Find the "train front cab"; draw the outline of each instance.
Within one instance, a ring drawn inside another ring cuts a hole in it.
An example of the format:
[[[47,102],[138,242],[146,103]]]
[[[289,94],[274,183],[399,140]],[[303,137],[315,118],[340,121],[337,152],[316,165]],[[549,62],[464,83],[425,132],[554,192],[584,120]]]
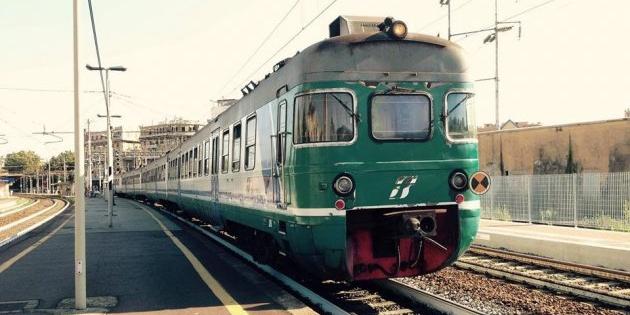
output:
[[[451,263],[468,248],[476,234],[479,218],[479,198],[469,190],[470,178],[478,169],[476,134],[471,88],[469,83],[446,84],[435,87],[419,82],[367,86],[361,83],[337,82],[335,89],[312,84],[304,86],[304,92],[295,96],[293,118],[293,200],[297,208],[332,208],[337,211],[313,226],[313,242],[317,250],[310,265],[323,265],[326,273],[353,280],[361,280],[418,275],[436,271]]]

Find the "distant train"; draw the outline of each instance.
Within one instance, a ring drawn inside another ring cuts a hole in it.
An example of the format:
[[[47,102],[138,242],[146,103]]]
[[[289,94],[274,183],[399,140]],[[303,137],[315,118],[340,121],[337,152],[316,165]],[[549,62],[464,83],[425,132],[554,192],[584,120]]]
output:
[[[272,72],[258,83],[252,82],[242,90],[244,96],[185,142],[162,157],[139,169],[125,173],[118,181],[117,194],[175,205],[187,214],[222,229],[250,247],[258,261],[268,262],[278,255],[287,256],[306,270],[323,278],[358,280],[413,276],[434,272],[452,263],[470,246],[478,230],[480,203],[478,196],[490,187],[490,178],[479,170],[473,99],[473,85],[460,46],[438,37],[408,33],[405,23],[391,18],[339,17],[330,26],[331,36],[276,64]]]

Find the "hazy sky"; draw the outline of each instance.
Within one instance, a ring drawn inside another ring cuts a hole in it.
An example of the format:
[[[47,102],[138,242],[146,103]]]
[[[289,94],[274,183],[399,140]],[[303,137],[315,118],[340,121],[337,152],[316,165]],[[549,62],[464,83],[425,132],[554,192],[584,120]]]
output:
[[[274,58],[252,77],[248,76],[333,0],[302,0],[276,33],[237,76],[238,69],[296,0],[253,1],[151,0],[93,0],[102,59],[104,66],[122,65],[128,68],[128,72],[111,74],[112,90],[120,95],[112,99],[113,113],[123,115],[122,125],[128,130],[174,117],[206,121],[212,99],[238,96],[240,87],[250,80],[260,80],[276,62],[328,36],[328,24],[339,15],[393,16],[406,22],[410,31],[445,36],[447,31],[446,7],[440,7],[438,0],[409,1],[339,0]],[[582,0],[499,0],[499,19],[503,20],[539,4],[546,4],[512,19],[522,21],[522,36],[519,41],[517,29],[500,34],[501,120],[535,121],[550,124],[619,118],[630,105],[630,46],[626,40],[630,35],[630,1],[616,0],[602,2]],[[73,147],[71,134],[62,143],[43,145],[49,138],[33,134],[46,126],[47,130],[72,131],[72,73],[71,0],[0,0],[0,134],[5,134],[10,143],[0,146],[0,155],[23,149],[31,149],[45,157]],[[454,10],[452,24],[454,33],[490,27],[494,18],[494,0],[452,0]],[[453,38],[468,51],[476,79],[492,77],[494,72],[494,45],[482,44],[484,34]],[[479,125],[494,122],[494,82],[477,83],[477,116]],[[96,93],[84,93],[82,99],[84,118],[96,119],[93,129],[104,129],[104,122],[95,117],[97,113],[104,113],[103,95]],[[85,0],[84,8],[81,64],[97,64]],[[100,90],[97,72],[82,71],[82,89],[88,91]],[[50,92],[21,91],[20,88],[54,90]]]

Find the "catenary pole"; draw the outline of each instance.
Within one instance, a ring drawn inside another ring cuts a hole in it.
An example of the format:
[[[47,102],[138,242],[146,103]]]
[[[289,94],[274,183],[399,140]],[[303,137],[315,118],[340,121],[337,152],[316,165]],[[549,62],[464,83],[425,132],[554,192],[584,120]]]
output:
[[[498,9],[498,0],[495,0],[495,24],[494,22],[495,28],[495,122],[496,130],[500,129],[499,103],[499,32]]]
[[[109,224],[110,229],[113,225],[113,155],[112,136],[112,132],[110,112],[110,89],[109,72],[108,68],[106,71],[106,96],[107,134],[108,155],[107,158],[107,182],[108,196],[107,201]]]
[[[88,152],[87,155],[88,161],[87,165],[88,169],[87,168],[88,185],[87,185],[90,196],[92,196],[92,180],[93,182],[92,173],[92,162],[91,141],[90,120],[88,118],[87,123],[87,141],[88,143],[87,148]]]
[[[79,310],[86,309],[87,305],[86,288],[86,266],[85,243],[85,183],[84,160],[80,121],[80,100],[79,55],[79,15],[81,11],[80,6],[81,0],[73,0],[73,44],[74,108],[74,126],[75,166],[74,170],[75,206],[75,269],[75,308]]]

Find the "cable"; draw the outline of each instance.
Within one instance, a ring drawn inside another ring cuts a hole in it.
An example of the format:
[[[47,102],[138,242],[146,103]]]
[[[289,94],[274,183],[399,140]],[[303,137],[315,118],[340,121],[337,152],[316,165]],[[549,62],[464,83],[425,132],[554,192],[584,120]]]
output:
[[[44,89],[32,88],[12,87],[0,87],[0,90],[16,91],[31,92],[38,92],[59,93],[70,93],[74,92],[73,90],[61,89]],[[90,90],[83,90],[82,93],[102,93],[102,91]]]
[[[523,15],[532,11],[548,4],[555,1],[556,0],[548,0],[546,1],[528,8],[522,11],[500,21],[498,22],[508,22],[512,19]],[[458,43],[467,38],[468,38],[469,35],[464,35],[463,37],[457,40],[454,41]],[[492,25],[487,27],[487,28],[491,28],[495,26],[493,25]]]
[[[279,27],[286,19],[297,6],[300,1],[301,0],[297,0],[293,5],[278,22],[268,35],[263,39],[259,45],[255,50],[240,67],[234,75],[230,79],[226,81],[226,84],[217,92],[223,92],[228,85],[238,76],[245,67],[267,42]]]
[[[556,0],[549,0],[544,2],[529,8],[524,10],[505,19],[502,20],[505,21],[506,21],[522,15],[539,8],[552,2]]]
[[[251,78],[255,74],[271,60],[281,51],[286,47],[317,19],[334,4],[339,0],[333,0],[322,10],[293,36],[283,45],[277,50],[263,63],[255,70],[246,77]],[[228,93],[234,92],[239,87],[237,86]]]
[[[92,1],[88,0],[88,3],[91,23],[96,52],[100,78],[104,97],[105,99],[106,104],[107,102],[107,98],[104,79],[103,77],[103,73],[98,42],[94,16],[93,14]]]
[[[423,30],[432,25],[438,22],[447,17],[447,14],[445,14],[441,16],[423,26],[419,29],[419,31]],[[468,0],[468,1],[455,8],[451,11],[451,13],[456,11],[472,2],[472,0]]]

